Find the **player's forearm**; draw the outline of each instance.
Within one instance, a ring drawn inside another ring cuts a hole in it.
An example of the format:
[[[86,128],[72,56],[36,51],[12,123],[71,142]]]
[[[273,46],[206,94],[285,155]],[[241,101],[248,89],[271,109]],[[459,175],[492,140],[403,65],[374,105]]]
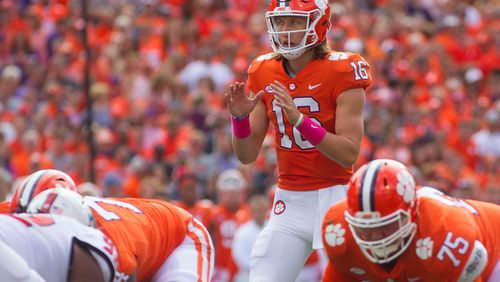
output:
[[[346,137],[329,133],[327,133],[324,138],[316,147],[322,154],[344,167],[349,167],[353,165],[357,159],[359,154],[360,146],[359,142],[356,142]]]
[[[232,141],[234,152],[238,160],[243,164],[249,164],[255,161],[261,148],[258,148],[253,135],[252,134],[245,138],[241,139],[234,136],[232,137]]]
[[[243,120],[238,121],[233,118],[231,120],[233,133],[232,136],[232,142],[235,155],[242,164],[248,164],[253,162],[256,160],[261,148],[264,139],[269,126],[269,121],[266,115],[266,107],[261,101],[254,109],[250,115],[247,123],[243,122]]]
[[[354,164],[358,157],[364,130],[363,125],[363,112],[365,97],[364,90],[360,88],[345,90],[337,99],[337,104],[335,122],[335,133],[327,132],[321,142],[317,143],[316,148],[328,158],[335,161],[343,167],[350,167]]]

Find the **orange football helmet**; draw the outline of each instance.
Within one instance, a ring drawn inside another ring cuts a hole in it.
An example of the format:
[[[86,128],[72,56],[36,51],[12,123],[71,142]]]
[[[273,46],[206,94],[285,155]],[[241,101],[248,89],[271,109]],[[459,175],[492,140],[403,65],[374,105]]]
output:
[[[269,5],[268,10],[265,15],[268,28],[269,37],[271,45],[274,51],[288,59],[294,59],[303,54],[306,49],[316,46],[325,40],[327,32],[330,28],[331,24],[330,17],[330,4],[328,0],[272,0]],[[308,20],[305,29],[282,31],[277,30],[276,21],[281,16],[287,16],[304,17]],[[290,38],[293,33],[305,33],[301,42],[298,46],[290,46]],[[280,35],[288,35],[288,44],[283,44],[280,39]]]
[[[10,206],[13,213],[20,213],[25,212],[29,204],[34,197],[40,193],[51,188],[55,188],[60,187],[77,192],[76,186],[72,178],[64,172],[53,169],[46,169],[44,170],[40,170],[33,173],[24,179],[17,188],[11,200]]]
[[[401,255],[409,246],[416,232],[417,200],[415,181],[405,165],[393,160],[379,159],[364,165],[352,176],[347,193],[347,209],[345,213],[345,218],[348,223],[356,242],[366,257],[374,263],[387,263]]]

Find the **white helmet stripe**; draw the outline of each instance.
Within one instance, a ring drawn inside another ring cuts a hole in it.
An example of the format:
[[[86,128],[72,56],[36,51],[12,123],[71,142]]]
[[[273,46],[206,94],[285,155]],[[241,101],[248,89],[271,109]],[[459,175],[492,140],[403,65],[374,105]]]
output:
[[[37,184],[41,178],[47,171],[48,170],[40,170],[29,176],[27,177],[29,178],[20,196],[19,201],[20,206],[23,210],[26,208],[33,196],[34,191]]]
[[[289,7],[289,1],[291,0],[278,0],[278,7]]]
[[[371,162],[368,166],[364,175],[364,179],[362,179],[362,187],[359,189],[362,194],[361,201],[362,199],[361,207],[363,211],[373,211],[374,207],[374,198],[372,194],[375,188],[374,186],[379,169],[384,162],[384,160],[376,160]]]

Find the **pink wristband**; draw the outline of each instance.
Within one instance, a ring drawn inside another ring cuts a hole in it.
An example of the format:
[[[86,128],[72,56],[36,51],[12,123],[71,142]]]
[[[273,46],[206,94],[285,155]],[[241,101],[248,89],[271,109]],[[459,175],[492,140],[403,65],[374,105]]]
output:
[[[301,135],[305,138],[314,146],[318,145],[323,139],[325,136],[327,132],[324,128],[319,125],[311,120],[309,117],[305,116],[302,122],[297,128]]]
[[[249,136],[251,132],[250,124],[249,119],[249,115],[241,119],[238,119],[234,117],[231,118],[232,129],[234,137],[238,138],[239,139],[243,139]]]

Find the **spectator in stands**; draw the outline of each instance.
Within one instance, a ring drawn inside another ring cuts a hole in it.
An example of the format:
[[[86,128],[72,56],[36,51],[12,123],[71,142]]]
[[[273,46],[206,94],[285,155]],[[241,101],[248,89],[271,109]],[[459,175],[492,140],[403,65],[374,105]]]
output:
[[[248,201],[248,205],[250,213],[251,219],[247,222],[239,227],[235,232],[232,244],[232,256],[238,267],[238,272],[234,280],[236,282],[245,282],[249,281],[250,265],[250,257],[251,251],[259,233],[264,227],[267,221],[267,214],[269,207],[269,202],[266,196],[260,195],[253,195]]]

